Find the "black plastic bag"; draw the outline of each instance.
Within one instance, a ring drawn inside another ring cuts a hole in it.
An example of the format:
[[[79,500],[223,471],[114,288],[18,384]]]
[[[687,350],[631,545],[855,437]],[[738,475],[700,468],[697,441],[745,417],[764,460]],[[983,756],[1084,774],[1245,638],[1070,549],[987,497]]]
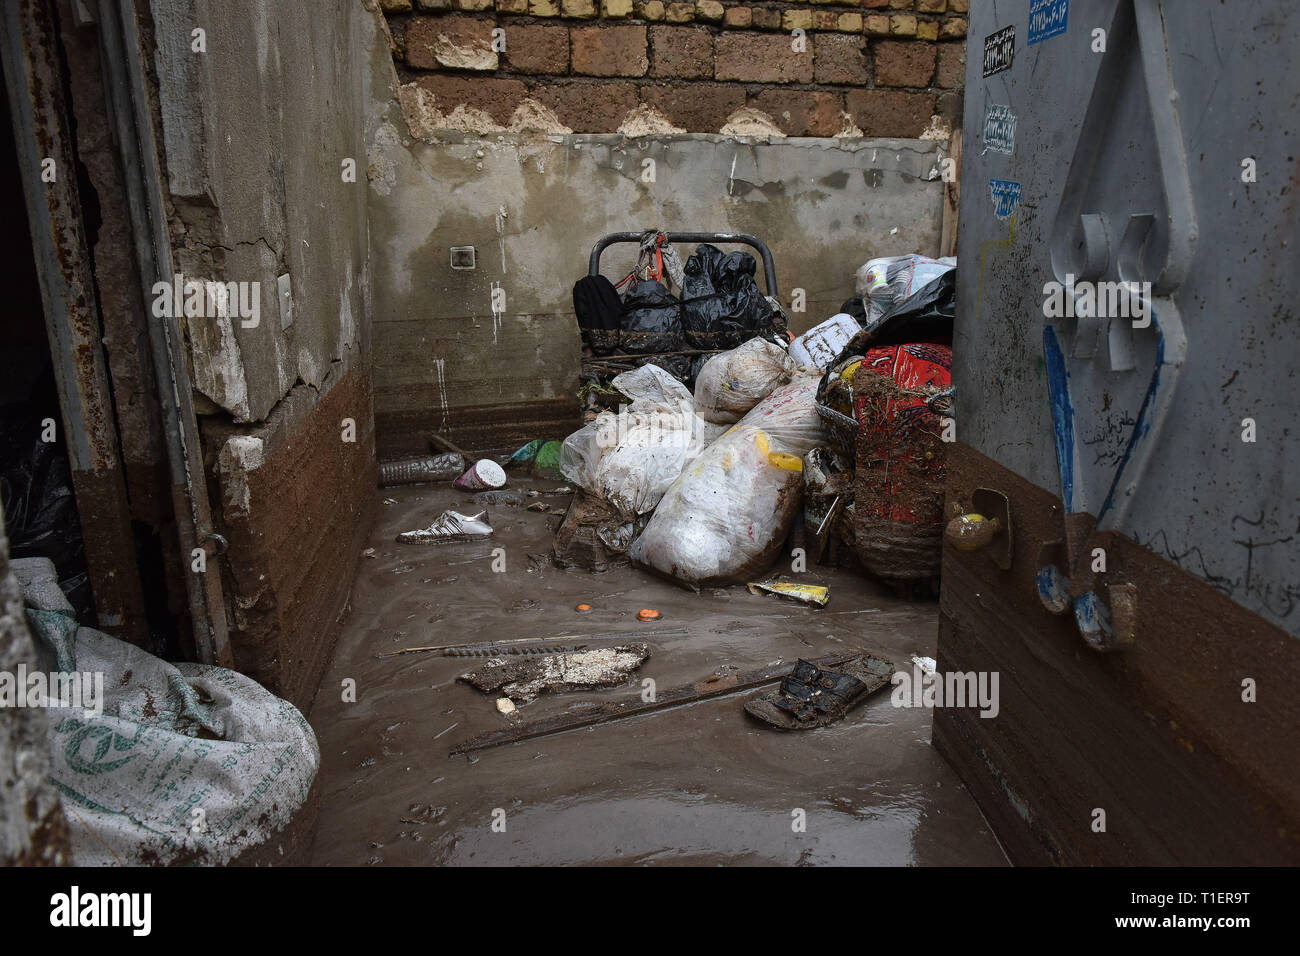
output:
[[[573,286],[573,304],[583,343],[597,355],[607,355],[617,348],[623,305],[614,286],[603,275],[583,276]]]
[[[923,287],[882,315],[874,331],[871,347],[929,341],[951,342],[955,312],[955,292],[956,270],[952,269]]]
[[[26,413],[26,407],[18,406],[0,421],[0,446],[11,451],[24,447],[27,451],[0,463],[0,501],[3,505],[11,558],[49,557],[55,564],[60,584],[82,622],[94,622],[93,596],[86,568],[79,516],[66,452],[60,443],[42,441],[39,436],[39,418]]]
[[[953,269],[918,290],[911,296],[887,311],[876,325],[855,335],[836,357],[833,366],[852,356],[861,356],[871,347],[922,342],[933,342],[951,344],[955,311],[955,292],[956,270]]]
[[[696,349],[729,349],[737,347],[757,335],[766,334],[772,330],[772,307],[755,283],[756,260],[748,253],[739,251],[724,255],[717,247],[703,242],[685,264],[682,301],[682,320],[686,342]]]
[[[681,303],[662,283],[652,280],[634,282],[624,298],[619,343],[623,353],[640,354],[679,351],[683,346]]]
[[[688,377],[683,379],[683,383],[693,390],[698,377],[704,366],[710,359],[714,357],[712,354],[697,355],[692,359]]]
[[[853,296],[842,304],[839,311],[852,317],[861,325],[866,325],[867,313],[866,308],[862,298],[859,296]]]

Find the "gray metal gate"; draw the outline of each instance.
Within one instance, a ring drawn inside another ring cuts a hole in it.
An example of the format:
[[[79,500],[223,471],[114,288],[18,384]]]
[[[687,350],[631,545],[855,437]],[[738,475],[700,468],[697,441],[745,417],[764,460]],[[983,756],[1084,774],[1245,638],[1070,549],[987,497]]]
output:
[[[1064,561],[1043,561],[1039,582],[1045,604],[1062,598],[1070,575],[1088,574],[1079,546],[1095,528],[1125,534],[1289,633],[1300,637],[1300,444],[1295,415],[1300,389],[1300,328],[1293,315],[1300,288],[1296,232],[1300,185],[1300,79],[1291,62],[1300,45],[1300,6],[1286,1],[1223,4],[1214,0],[1005,0],[973,4],[968,44],[955,368],[960,441],[1064,500]],[[1111,619],[1112,599],[1100,585],[1070,601],[1084,636],[1101,649],[1123,644],[1122,623]]]

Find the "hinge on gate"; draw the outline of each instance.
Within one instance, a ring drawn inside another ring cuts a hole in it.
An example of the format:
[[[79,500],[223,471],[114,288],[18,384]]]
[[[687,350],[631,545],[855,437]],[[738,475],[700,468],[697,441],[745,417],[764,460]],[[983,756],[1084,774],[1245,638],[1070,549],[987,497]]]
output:
[[[1126,307],[1120,315],[1098,315],[1098,309],[1069,309],[1066,314],[1076,318],[1072,328],[1052,318],[1044,326],[1044,353],[1064,511],[1061,538],[1042,548],[1036,578],[1039,600],[1054,614],[1073,609],[1079,630],[1091,648],[1111,651],[1128,645],[1134,637],[1137,594],[1134,584],[1105,584],[1116,577],[1112,566],[1101,579],[1092,571],[1093,535],[1120,528],[1167,420],[1187,350],[1187,340],[1174,297],[1191,268],[1198,232],[1186,154],[1177,108],[1160,0],[1121,0],[1108,34],[1122,44],[1106,54],[1097,76],[1052,230],[1051,261],[1056,278],[1072,297],[1077,286],[1097,287],[1098,281],[1114,275],[1114,287],[1139,297],[1136,319]],[[1128,150],[1135,131],[1116,127],[1116,105],[1125,92],[1126,60],[1138,56],[1152,128],[1163,210],[1106,208],[1113,193],[1097,169],[1110,142]],[[1146,387],[1133,399],[1138,405],[1122,417],[1132,420],[1112,472],[1094,472],[1101,480],[1089,482],[1076,440],[1076,430],[1094,430],[1103,423],[1076,416],[1077,396],[1071,394],[1071,378],[1100,380],[1092,364],[1105,334],[1110,373],[1145,375]],[[1148,373],[1141,369],[1135,348],[1135,333],[1155,336],[1154,361]]]

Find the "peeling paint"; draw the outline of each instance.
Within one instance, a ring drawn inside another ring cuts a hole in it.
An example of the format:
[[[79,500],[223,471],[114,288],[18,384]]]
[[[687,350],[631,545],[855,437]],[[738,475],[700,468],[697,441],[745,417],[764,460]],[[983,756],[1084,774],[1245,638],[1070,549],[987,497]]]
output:
[[[232,321],[228,316],[187,320],[187,328],[194,373],[193,388],[227,410],[238,420],[247,421],[250,415],[247,382],[239,344],[235,336]]]
[[[262,466],[264,459],[264,444],[261,438],[246,436],[231,436],[222,446],[218,459],[218,472],[221,479],[223,504],[228,518],[236,516],[245,517],[249,516],[250,496],[248,473]]]
[[[434,57],[441,66],[451,69],[461,69],[485,71],[494,71],[499,67],[498,56],[487,40],[478,38],[466,44],[459,44],[445,34],[439,33],[431,47],[431,51]]]
[[[931,116],[928,127],[920,134],[919,139],[931,141],[948,142],[952,134],[952,128],[940,115],[936,114]]]

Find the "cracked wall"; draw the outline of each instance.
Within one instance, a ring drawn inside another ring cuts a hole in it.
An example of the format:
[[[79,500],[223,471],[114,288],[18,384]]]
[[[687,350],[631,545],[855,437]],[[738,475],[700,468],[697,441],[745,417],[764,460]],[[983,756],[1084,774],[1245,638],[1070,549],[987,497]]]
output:
[[[306,711],[318,683],[347,603],[359,548],[373,517],[376,480],[369,345],[369,250],[364,122],[370,49],[385,47],[374,18],[355,0],[286,4],[256,0],[151,0],[174,273],[154,289],[182,316],[215,528],[228,542],[228,550],[208,566],[222,576],[235,665]]]
[[[186,317],[195,388],[209,401],[206,410],[222,409],[239,422],[263,421],[296,383],[327,389],[336,362],[349,367],[362,346],[353,317],[363,311],[365,253],[365,188],[346,176],[349,161],[363,169],[361,39],[370,19],[354,0],[333,0],[304,6],[248,1],[153,0],[167,185],[172,204],[172,239],[176,269],[187,279],[256,284],[258,323],[241,316]],[[194,30],[203,30],[203,51],[196,51]],[[282,276],[289,276],[289,296],[281,295]]]

